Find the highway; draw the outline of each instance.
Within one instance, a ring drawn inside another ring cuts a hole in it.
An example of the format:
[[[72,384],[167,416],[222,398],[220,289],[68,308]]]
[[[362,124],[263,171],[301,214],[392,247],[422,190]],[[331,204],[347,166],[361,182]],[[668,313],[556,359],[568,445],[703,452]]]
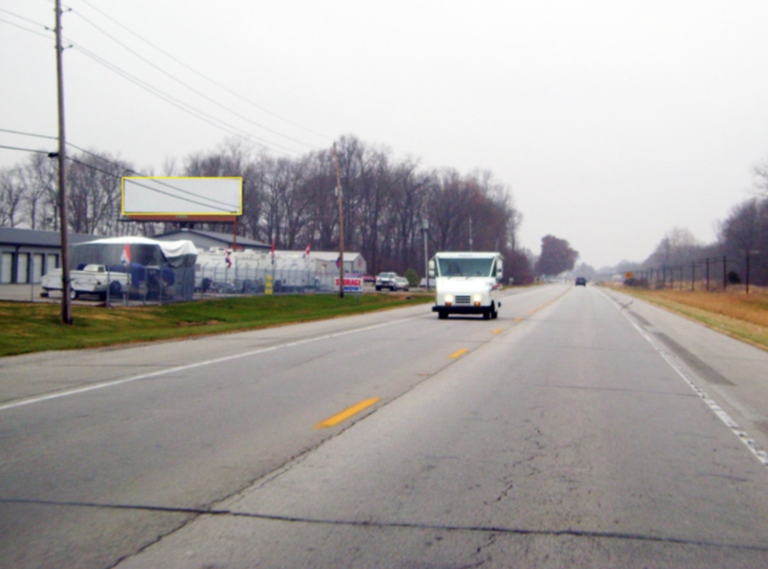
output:
[[[85,351],[49,353],[0,359],[0,568],[277,568],[650,567],[768,567],[768,353],[609,289],[561,284],[507,291],[498,320],[453,317],[440,322],[427,306],[193,340]]]

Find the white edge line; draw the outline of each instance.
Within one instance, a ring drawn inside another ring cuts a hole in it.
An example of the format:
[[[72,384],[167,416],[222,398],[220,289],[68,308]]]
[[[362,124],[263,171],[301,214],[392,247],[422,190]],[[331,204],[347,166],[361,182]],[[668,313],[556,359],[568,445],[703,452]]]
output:
[[[744,444],[763,466],[768,467],[768,453],[760,448],[754,439],[744,430],[703,390],[694,383],[672,358],[671,354],[657,344],[655,340],[644,330],[639,326],[623,311],[624,307],[602,290],[599,291],[615,304],[617,308],[627,320],[667,363],[690,387],[737,438]]]
[[[11,409],[42,402],[61,398],[142,380],[234,360],[292,347],[366,331],[397,324],[423,317],[423,314],[402,319],[324,335],[286,343],[247,352],[204,361],[124,378],[54,393],[23,399],[8,403],[0,404],[0,412]]]

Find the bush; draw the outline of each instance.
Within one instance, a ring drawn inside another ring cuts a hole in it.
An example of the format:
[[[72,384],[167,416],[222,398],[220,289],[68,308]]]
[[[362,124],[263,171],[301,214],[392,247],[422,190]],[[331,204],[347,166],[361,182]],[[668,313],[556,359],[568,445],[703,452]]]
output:
[[[404,276],[408,281],[411,287],[418,287],[419,283],[419,276],[415,269],[409,268],[405,271]]]
[[[648,280],[645,278],[640,278],[632,277],[624,281],[624,285],[630,287],[642,288],[647,289],[649,286]]]

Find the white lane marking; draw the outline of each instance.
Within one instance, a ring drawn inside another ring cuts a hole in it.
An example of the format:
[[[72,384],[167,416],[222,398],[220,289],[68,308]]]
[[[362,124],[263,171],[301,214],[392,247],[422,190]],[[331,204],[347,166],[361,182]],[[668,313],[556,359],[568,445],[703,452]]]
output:
[[[0,411],[3,411],[37,403],[89,392],[100,389],[111,387],[197,368],[257,355],[292,347],[366,331],[402,323],[424,317],[424,314],[387,322],[343,331],[286,343],[223,357],[138,375],[60,392],[28,398],[0,405]]]
[[[698,387],[679,365],[671,358],[675,357],[660,345],[643,329],[634,322],[627,314],[623,306],[603,291],[599,291],[618,307],[617,308],[628,321],[640,334],[682,378],[715,414],[764,466],[768,467],[768,453],[760,448],[754,439],[733,420],[705,391]]]

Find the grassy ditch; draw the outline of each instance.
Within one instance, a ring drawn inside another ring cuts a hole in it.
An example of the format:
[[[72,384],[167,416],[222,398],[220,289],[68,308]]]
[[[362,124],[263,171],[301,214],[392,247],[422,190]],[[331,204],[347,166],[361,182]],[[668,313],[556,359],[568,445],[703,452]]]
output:
[[[435,297],[425,294],[366,294],[362,295],[347,295],[342,299],[335,295],[306,295],[266,296],[218,299],[199,302],[147,307],[115,308],[92,307],[76,305],[72,307],[73,326],[66,326],[61,323],[61,310],[58,304],[0,302],[0,356],[4,356],[42,351],[99,347],[118,344],[180,338],[218,333],[249,330],[299,322],[305,322],[430,302]]]
[[[672,311],[700,322],[710,327],[747,342],[768,351],[768,293],[758,290],[748,295],[743,292],[701,292],[662,290],[649,290],[621,287],[621,291],[635,296]]]

